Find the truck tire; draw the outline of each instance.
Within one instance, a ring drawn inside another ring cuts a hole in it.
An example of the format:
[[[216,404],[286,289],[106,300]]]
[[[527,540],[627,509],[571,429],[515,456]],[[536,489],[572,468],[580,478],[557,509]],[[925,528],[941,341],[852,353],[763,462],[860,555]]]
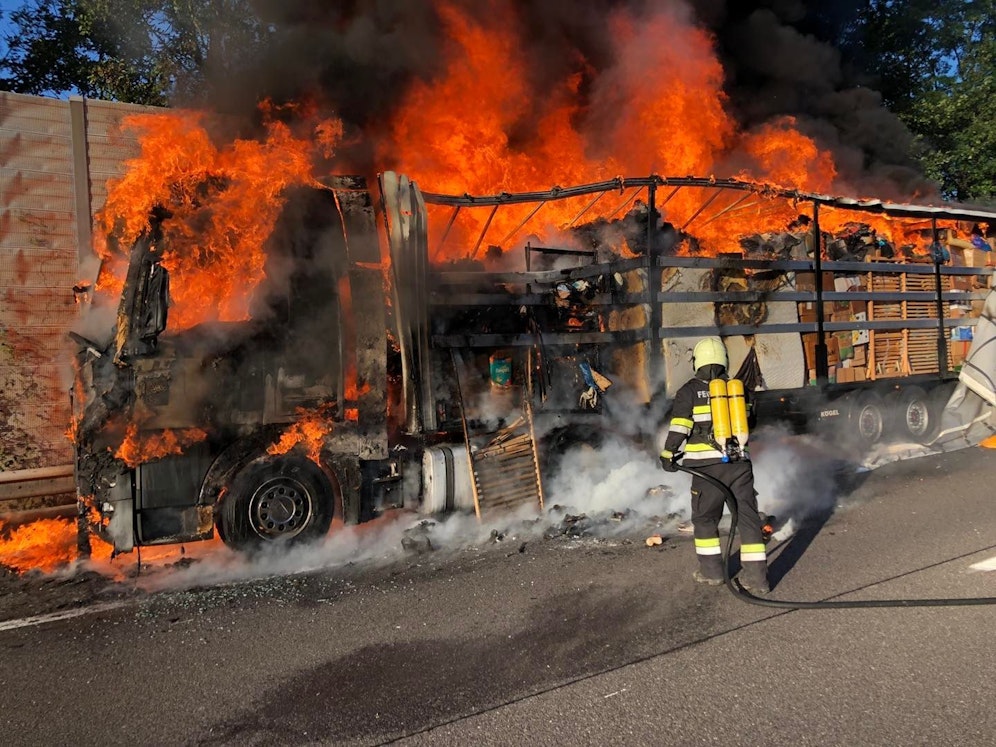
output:
[[[305,457],[286,455],[277,457],[262,457],[251,462],[239,471],[222,501],[218,531],[226,545],[239,550],[250,550],[274,543],[298,543],[316,539],[328,532],[334,514],[335,494],[330,480],[316,464]]]
[[[917,386],[910,386],[903,389],[899,392],[895,402],[894,422],[896,435],[901,438],[908,439],[920,443],[930,439],[936,430],[939,419],[939,411],[923,389]]]
[[[852,436],[863,446],[870,446],[880,441],[885,433],[888,423],[887,410],[882,398],[874,392],[864,392],[856,397],[850,409],[849,416]]]

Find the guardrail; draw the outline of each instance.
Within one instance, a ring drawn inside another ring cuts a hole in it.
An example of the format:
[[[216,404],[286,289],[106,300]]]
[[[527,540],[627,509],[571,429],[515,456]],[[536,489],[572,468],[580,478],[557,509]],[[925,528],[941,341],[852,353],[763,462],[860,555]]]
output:
[[[0,472],[0,512],[3,503],[26,498],[53,496],[69,493],[75,493],[74,467],[70,464],[51,467]]]

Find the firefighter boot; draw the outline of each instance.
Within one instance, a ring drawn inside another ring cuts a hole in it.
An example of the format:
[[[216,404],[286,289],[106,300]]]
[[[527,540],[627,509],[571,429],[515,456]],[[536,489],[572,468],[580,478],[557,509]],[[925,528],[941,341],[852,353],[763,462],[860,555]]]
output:
[[[764,561],[744,561],[742,564],[743,568],[738,577],[740,585],[747,591],[756,596],[767,594],[770,589],[767,577],[767,563]]]
[[[693,578],[696,582],[713,586],[722,584],[723,580],[722,559],[720,555],[698,556],[699,564],[699,569],[693,573]]]

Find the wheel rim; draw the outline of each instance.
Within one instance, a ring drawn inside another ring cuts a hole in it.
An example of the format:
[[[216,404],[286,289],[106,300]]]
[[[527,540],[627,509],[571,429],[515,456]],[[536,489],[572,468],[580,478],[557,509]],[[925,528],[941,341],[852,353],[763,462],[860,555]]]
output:
[[[908,404],[905,410],[905,424],[908,432],[915,437],[923,436],[927,431],[930,425],[930,419],[929,410],[927,404],[921,400],[914,400]]]
[[[270,539],[295,537],[305,529],[314,511],[314,504],[312,494],[303,483],[289,476],[277,476],[263,482],[252,495],[249,506],[250,519],[255,532],[261,536]]]
[[[858,428],[861,436],[865,441],[874,442],[880,438],[883,428],[883,419],[881,411],[877,406],[868,404],[862,407],[859,414],[858,423]]]

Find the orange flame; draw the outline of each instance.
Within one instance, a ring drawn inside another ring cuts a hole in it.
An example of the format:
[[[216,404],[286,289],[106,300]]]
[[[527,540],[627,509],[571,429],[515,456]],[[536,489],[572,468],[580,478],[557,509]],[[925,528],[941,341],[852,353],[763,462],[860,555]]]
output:
[[[267,453],[271,455],[281,455],[300,445],[308,457],[317,464],[320,464],[320,454],[326,438],[332,430],[332,417],[335,407],[334,403],[327,403],[313,410],[298,408],[296,412],[298,419],[285,430],[277,442],[268,447]]]
[[[814,191],[827,190],[836,175],[834,160],[788,118],[742,134],[726,108],[723,74],[711,37],[676,9],[660,9],[651,18],[639,18],[624,10],[613,14],[609,27],[616,57],[615,65],[594,77],[586,60],[578,59],[575,70],[551,90],[531,90],[523,55],[524,36],[510,3],[498,1],[489,4],[488,25],[445,1],[440,4],[439,12],[449,35],[445,72],[435,84],[420,82],[410,88],[394,121],[392,141],[379,144],[381,162],[395,161],[428,191],[480,194],[547,189],[553,185],[595,182],[620,174],[709,175],[721,170],[731,175],[737,162],[742,178]],[[695,235],[714,252],[737,248],[736,238],[745,233],[782,229],[795,215],[788,202],[766,200],[749,210],[731,211]],[[451,259],[468,255],[490,212],[477,210],[458,214],[446,253]],[[590,198],[549,202],[528,230],[549,236],[571,220]],[[710,196],[701,190],[683,189],[667,205],[664,218],[682,227]],[[487,243],[501,243],[534,206],[498,210],[487,233]],[[451,211],[432,210],[432,231],[438,236]],[[715,203],[715,212],[730,205],[740,195],[732,193]]]
[[[21,573],[33,570],[49,573],[78,559],[76,520],[67,518],[40,519],[20,526],[7,528],[0,521],[0,564]],[[91,537],[91,556],[97,559],[110,557],[111,546],[95,537]]]
[[[131,422],[127,427],[124,439],[115,453],[115,457],[122,460],[130,467],[171,455],[181,454],[185,448],[207,438],[206,431],[196,428],[139,433],[137,425]]]
[[[264,276],[264,246],[282,209],[286,187],[313,183],[312,164],[315,158],[327,156],[342,134],[342,125],[336,118],[316,123],[307,137],[297,137],[287,124],[266,118],[266,137],[260,141],[239,139],[220,147],[209,136],[206,115],[188,111],[173,111],[168,113],[127,117],[123,125],[138,132],[142,156],[129,162],[126,175],[112,183],[99,222],[106,236],[115,236],[120,247],[129,247],[150,225],[151,210],[160,205],[172,214],[162,222],[167,241],[163,264],[172,273],[170,329],[184,329],[206,320],[236,321],[248,318],[250,296]],[[102,288],[120,292],[126,259],[111,252],[106,242],[98,248],[108,262],[98,284]],[[270,115],[272,108],[264,105],[264,116]]]

